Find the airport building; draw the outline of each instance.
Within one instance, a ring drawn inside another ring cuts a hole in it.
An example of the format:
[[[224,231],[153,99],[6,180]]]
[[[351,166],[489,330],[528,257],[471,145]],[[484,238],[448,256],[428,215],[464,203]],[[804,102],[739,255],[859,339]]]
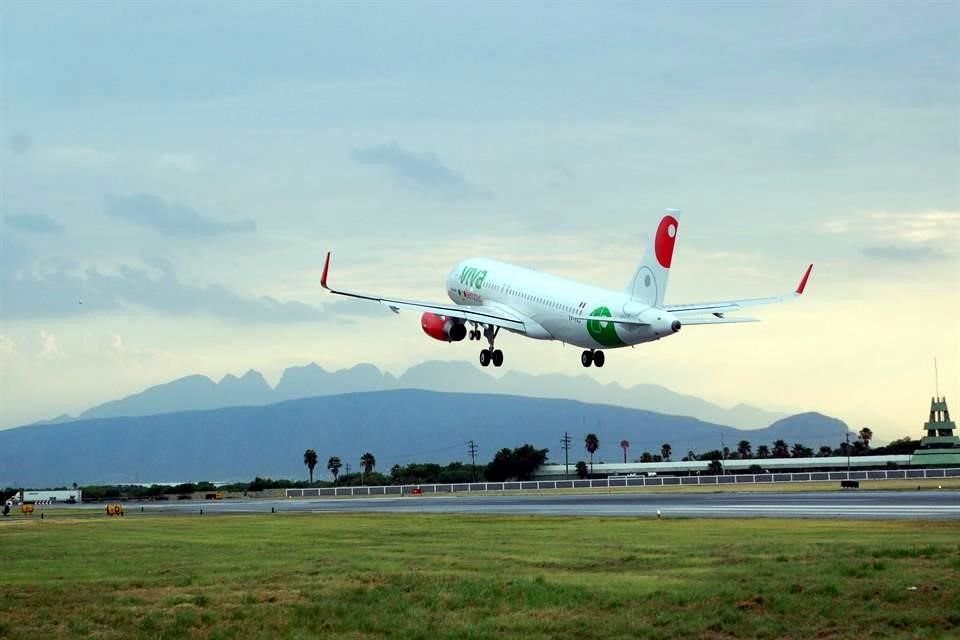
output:
[[[915,466],[960,466],[960,438],[956,434],[956,426],[954,421],[950,420],[949,411],[944,397],[933,397],[931,401],[929,420],[924,425],[925,435],[921,440],[920,446],[913,454],[911,464]]]
[[[841,456],[802,458],[767,458],[729,459],[721,461],[724,474],[741,473],[752,473],[751,468],[760,467],[762,473],[784,471],[797,471],[806,470],[815,471],[844,470],[848,468],[855,470],[906,467],[911,466],[911,455],[886,455],[882,456]],[[594,463],[592,477],[643,475],[647,476],[660,475],[712,475],[710,468],[711,460],[692,460],[643,463]],[[567,474],[565,465],[549,464],[541,466],[537,471],[536,479],[541,480],[563,479]],[[569,477],[575,477],[574,464],[569,467]]]

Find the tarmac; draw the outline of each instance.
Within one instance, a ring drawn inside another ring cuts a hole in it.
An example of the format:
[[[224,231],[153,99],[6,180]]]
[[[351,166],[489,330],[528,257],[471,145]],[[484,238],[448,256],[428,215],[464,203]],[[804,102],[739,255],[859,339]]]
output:
[[[960,491],[851,491],[779,493],[735,493],[665,494],[635,493],[597,494],[562,493],[511,495],[484,493],[425,496],[358,498],[237,499],[217,501],[179,501],[163,503],[125,503],[125,509],[130,513],[142,509],[144,513],[198,513],[211,514],[280,512],[342,513],[487,514],[524,515],[655,517],[727,518],[733,517],[816,518],[859,520],[882,519],[960,520]],[[102,510],[103,505],[88,505]]]

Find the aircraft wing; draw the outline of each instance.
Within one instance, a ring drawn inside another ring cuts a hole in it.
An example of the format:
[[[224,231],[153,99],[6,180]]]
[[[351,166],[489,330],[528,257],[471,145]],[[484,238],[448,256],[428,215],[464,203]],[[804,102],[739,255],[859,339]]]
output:
[[[439,303],[393,298],[372,294],[335,289],[327,285],[331,255],[328,251],[321,278],[321,286],[332,293],[352,298],[376,302],[389,308],[396,313],[403,309],[433,313],[439,315],[501,327],[509,330],[525,333],[524,324],[520,318],[500,306],[487,305],[465,306],[457,305],[451,302],[445,303]]]
[[[747,307],[778,303],[795,299],[802,295],[812,270],[813,264],[809,264],[797,287],[793,292],[777,296],[724,301],[684,304],[664,305],[663,308],[681,319],[685,325],[696,324],[718,324],[732,322],[756,321],[751,318],[725,318],[724,313],[738,311]],[[690,316],[704,316],[701,322],[697,322],[698,318]]]

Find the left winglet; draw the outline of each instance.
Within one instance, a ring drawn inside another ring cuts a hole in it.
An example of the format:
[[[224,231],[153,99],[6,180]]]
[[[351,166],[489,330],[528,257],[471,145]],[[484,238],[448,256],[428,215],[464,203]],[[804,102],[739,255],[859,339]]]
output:
[[[321,277],[321,286],[325,289],[330,290],[327,284],[327,281],[331,257],[331,253],[332,252],[328,251],[326,257]]]
[[[796,295],[802,295],[813,267],[812,262],[808,267],[799,284],[795,292]]]

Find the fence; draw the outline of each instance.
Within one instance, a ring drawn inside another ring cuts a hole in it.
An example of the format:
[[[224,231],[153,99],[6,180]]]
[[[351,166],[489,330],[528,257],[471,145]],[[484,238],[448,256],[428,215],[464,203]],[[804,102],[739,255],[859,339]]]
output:
[[[285,489],[287,498],[342,496],[413,495],[416,489],[423,494],[445,494],[499,491],[585,488],[604,488],[681,485],[706,486],[738,484],[752,484],[857,480],[926,479],[960,477],[960,468],[941,469],[911,469],[813,472],[691,476],[615,476],[602,479],[458,483],[450,484],[363,486],[293,489]]]

